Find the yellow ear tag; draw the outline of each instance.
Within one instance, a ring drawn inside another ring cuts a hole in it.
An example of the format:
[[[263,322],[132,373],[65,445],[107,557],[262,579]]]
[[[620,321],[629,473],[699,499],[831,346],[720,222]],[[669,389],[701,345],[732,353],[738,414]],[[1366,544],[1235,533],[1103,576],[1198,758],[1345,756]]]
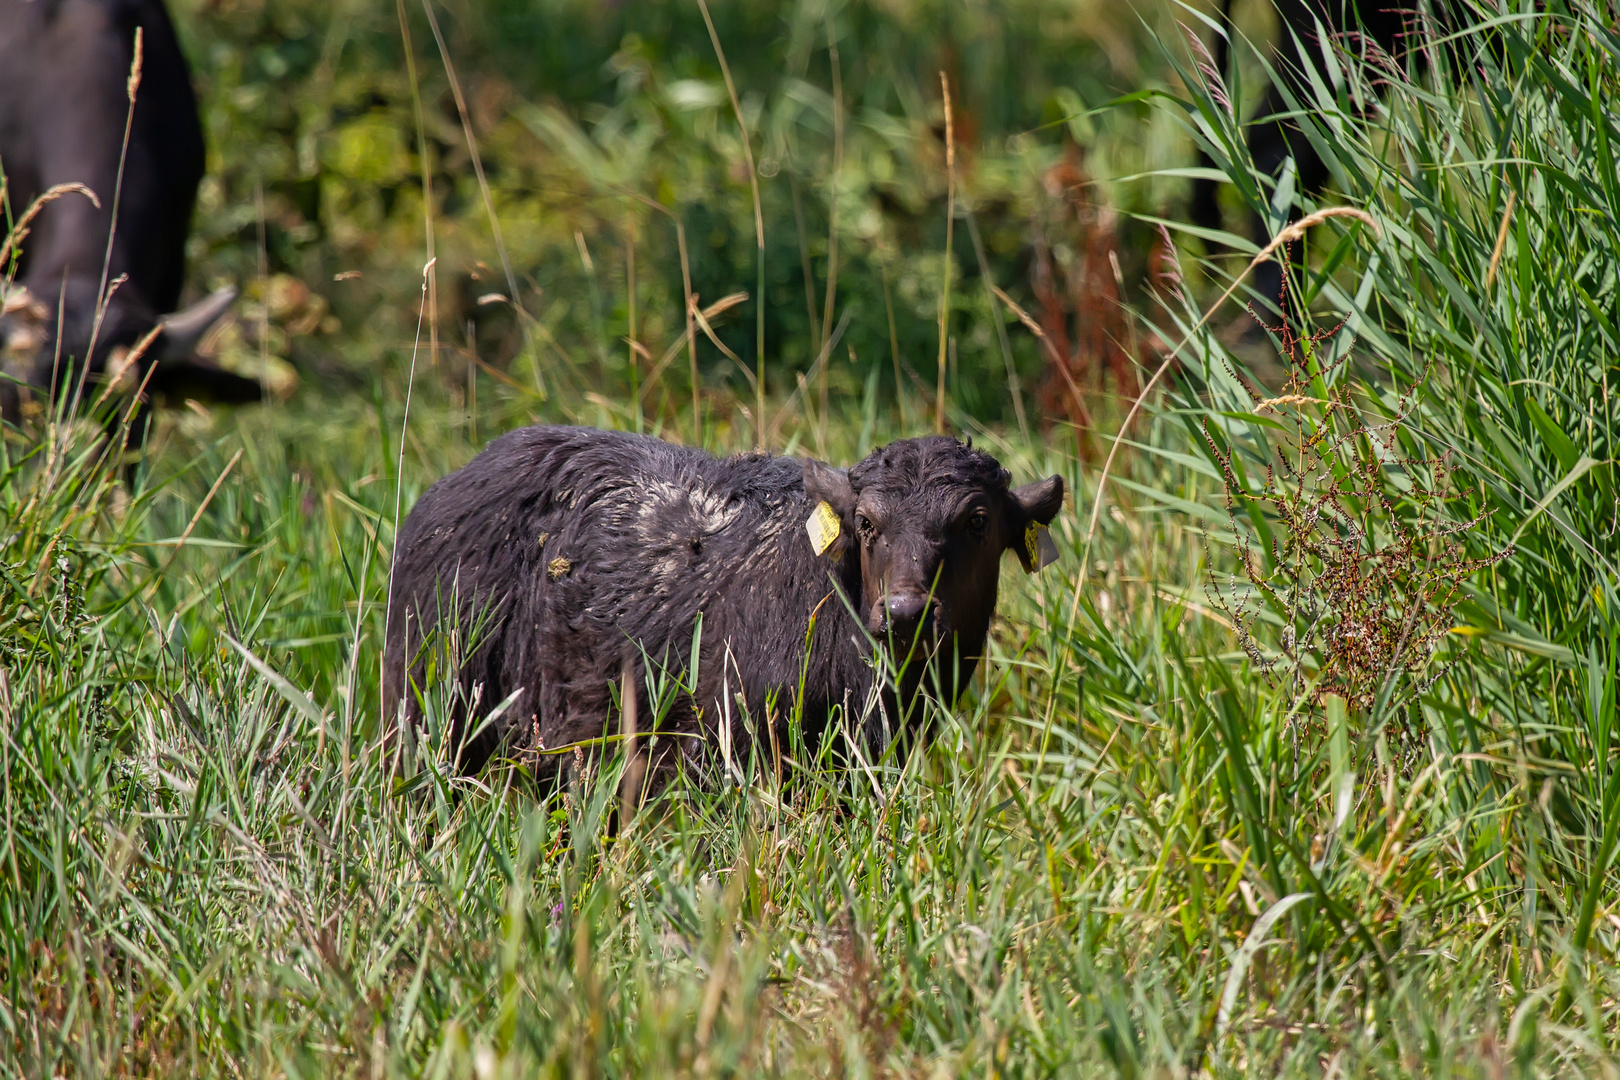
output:
[[[1026,564],[1030,573],[1034,573],[1057,560],[1060,556],[1047,527],[1032,521],[1026,527],[1024,541],[1027,558]]]
[[[841,522],[836,512],[827,502],[821,501],[815,508],[805,524],[815,555],[820,556],[837,540],[841,531]]]

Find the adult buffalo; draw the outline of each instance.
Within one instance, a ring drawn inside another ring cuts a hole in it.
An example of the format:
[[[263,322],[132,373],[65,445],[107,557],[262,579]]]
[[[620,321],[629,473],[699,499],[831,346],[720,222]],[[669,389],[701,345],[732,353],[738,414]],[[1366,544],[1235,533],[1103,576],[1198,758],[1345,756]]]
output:
[[[1271,59],[1276,80],[1269,84],[1257,114],[1264,119],[1248,126],[1245,140],[1256,169],[1265,175],[1279,178],[1288,159],[1295,161],[1297,190],[1310,193],[1321,192],[1330,178],[1329,167],[1296,122],[1280,118],[1292,111],[1288,98],[1302,105],[1314,99],[1314,91],[1305,71],[1307,61],[1299,50],[1319,47],[1321,33],[1336,37],[1354,33],[1392,57],[1406,53],[1405,40],[1421,23],[1415,0],[1274,0],[1279,25]],[[1194,184],[1190,215],[1195,223],[1214,230],[1222,226],[1216,180],[1200,178]],[[1269,301],[1278,302],[1282,291],[1283,263],[1273,260],[1256,269],[1252,284],[1257,293]],[[1221,0],[1220,15],[1223,31],[1215,39],[1215,70],[1224,77],[1228,65],[1232,0]],[[1251,215],[1250,226],[1256,243],[1262,246],[1271,239],[1263,222]],[[1201,165],[1213,167],[1212,159],[1200,151]],[[1291,211],[1291,221],[1300,217],[1297,207]],[[1319,52],[1310,62],[1320,64]],[[1433,6],[1443,8],[1445,0]]]
[[[33,201],[57,185],[81,184],[95,196],[69,192],[44,206],[21,240],[17,284],[4,291],[0,343],[11,379],[4,384],[8,420],[18,413],[17,381],[25,382],[49,401],[65,391],[76,398],[111,367],[124,380],[162,398],[190,397],[235,403],[260,399],[260,385],[195,357],[196,342],[229,306],[233,292],[217,293],[186,313],[164,317],[177,307],[184,278],[185,244],[199,182],[204,174],[204,140],[187,66],[162,0],[0,0],[0,156],[11,219],[18,222]],[[133,346],[160,324],[162,331],[142,355]],[[137,77],[132,77],[137,39],[142,43]],[[144,414],[132,434],[137,441],[144,432]]]
[[[752,741],[767,737],[784,753],[794,713],[811,748],[840,717],[865,751],[880,751],[894,734],[919,726],[918,693],[930,689],[948,704],[967,681],[982,654],[996,600],[1000,557],[1010,548],[1030,570],[1055,553],[1043,530],[1059,510],[1064,488],[1059,476],[1015,489],[994,457],[944,436],[897,441],[845,471],[814,461],[751,454],[725,459],[639,435],[543,425],[508,433],[421,496],[397,540],[388,609],[384,688],[387,720],[415,732],[423,717],[422,698],[450,702],[438,715],[462,770],[478,770],[494,753],[562,748],[601,736],[618,706],[612,693],[626,661],[634,667],[638,716],[659,718],[653,766],[665,770],[716,741],[744,755]],[[657,709],[646,693],[648,662],[683,687]],[[556,774],[558,755],[536,757],[541,778]],[[451,689],[435,697],[427,675],[435,669]],[[499,719],[469,734],[467,722],[494,711]]]

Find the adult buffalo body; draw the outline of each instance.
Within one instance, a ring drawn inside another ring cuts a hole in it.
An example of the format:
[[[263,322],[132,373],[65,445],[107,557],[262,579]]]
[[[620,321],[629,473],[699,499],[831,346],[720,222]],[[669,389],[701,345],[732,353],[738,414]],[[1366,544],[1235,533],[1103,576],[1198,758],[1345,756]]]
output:
[[[996,459],[946,436],[897,441],[845,471],[814,461],[753,454],[724,459],[643,436],[566,427],[532,427],[503,435],[461,470],[439,481],[416,503],[397,540],[389,607],[384,688],[388,719],[413,732],[423,715],[424,676],[446,640],[460,638],[452,705],[443,716],[462,771],[474,771],[496,752],[556,748],[603,736],[616,710],[612,690],[627,659],[633,664],[642,730],[656,713],[645,692],[645,663],[678,675],[686,687],[662,719],[658,769],[700,752],[706,737],[723,736],[741,751],[768,734],[787,748],[789,716],[799,710],[805,742],[813,748],[838,718],[868,751],[918,724],[917,693],[929,688],[949,702],[970,677],[983,650],[995,604],[1000,556],[1011,548],[1029,569],[1039,557],[1032,544],[1061,507],[1063,481],[1057,476],[1013,490]],[[468,735],[466,725],[509,701],[498,721]],[[554,776],[560,758],[541,755],[540,774]],[[697,671],[688,671],[695,629],[700,625]],[[811,531],[832,543],[819,555]]]
[[[1263,119],[1247,127],[1247,147],[1259,173],[1278,178],[1290,157],[1295,162],[1298,191],[1320,193],[1330,178],[1328,166],[1299,125],[1293,121],[1274,119],[1292,112],[1288,97],[1303,106],[1315,97],[1300,50],[1320,47],[1322,33],[1334,38],[1358,33],[1362,44],[1373,45],[1390,57],[1404,54],[1406,39],[1422,24],[1414,0],[1274,0],[1279,26],[1271,62],[1277,79],[1269,85],[1257,114]],[[1200,178],[1195,183],[1190,214],[1196,223],[1212,230],[1222,227],[1216,180]],[[1282,289],[1283,264],[1274,259],[1255,271],[1253,289],[1268,301],[1278,302]],[[1220,14],[1224,31],[1215,39],[1215,69],[1224,77],[1228,65],[1232,0],[1222,0]],[[1258,246],[1270,241],[1263,222],[1252,217],[1251,228]],[[1432,4],[1444,17],[1446,0]],[[1201,164],[1213,168],[1213,162],[1201,152]],[[1321,65],[1319,52],[1310,62]],[[1291,218],[1300,217],[1296,208]]]
[[[178,306],[184,275],[184,250],[198,185],[204,173],[204,141],[188,70],[162,0],[0,0],[0,159],[12,221],[19,220],[33,201],[56,185],[83,184],[97,198],[71,192],[45,205],[22,238],[18,283],[4,291],[0,335],[7,373],[48,397],[64,389],[74,394],[112,369],[125,381],[162,397],[244,402],[260,398],[260,385],[210,364],[192,354],[199,339],[229,305],[233,293],[217,293],[186,313],[164,317]],[[132,115],[129,94],[137,29],[143,42],[139,81]],[[143,355],[133,355],[133,347],[160,322],[164,330]],[[8,413],[16,420],[16,382],[6,381]],[[114,288],[102,302],[104,281]]]

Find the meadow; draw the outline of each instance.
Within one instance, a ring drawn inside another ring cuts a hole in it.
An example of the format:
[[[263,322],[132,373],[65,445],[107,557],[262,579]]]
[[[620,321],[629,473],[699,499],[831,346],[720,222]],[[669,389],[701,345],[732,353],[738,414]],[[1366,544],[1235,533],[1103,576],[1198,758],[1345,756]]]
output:
[[[1330,195],[1252,170],[1240,128],[1271,72],[1253,48],[1217,79],[1197,10],[1172,6],[738,3],[397,5],[222,0],[174,5],[204,98],[212,159],[191,249],[197,289],[233,280],[247,295],[213,349],[281,392],[238,412],[194,406],[165,415],[131,485],[85,418],[57,417],[0,443],[0,1071],[7,1075],[1537,1076],[1620,1072],[1620,755],[1615,376],[1620,359],[1620,29],[1599,0],[1483,3],[1416,68],[1339,41],[1312,54],[1311,97],[1292,104],[1334,176]],[[891,438],[946,429],[992,449],[1019,481],[1060,472],[1074,495],[1053,529],[1060,561],[1031,577],[1007,560],[989,659],[928,748],[847,768],[741,760],[623,814],[613,754],[564,792],[537,792],[512,768],[456,779],[443,746],[400,783],[381,764],[379,671],[389,556],[402,511],[499,431],[542,420],[636,429],[730,453],[761,446],[847,464]],[[1291,283],[1299,325],[1267,339],[1247,329],[1248,212],[1281,235],[1294,209],[1322,214]],[[1216,162],[1230,231],[1208,234],[1184,222],[1195,145]],[[1240,4],[1239,32],[1267,29]]]

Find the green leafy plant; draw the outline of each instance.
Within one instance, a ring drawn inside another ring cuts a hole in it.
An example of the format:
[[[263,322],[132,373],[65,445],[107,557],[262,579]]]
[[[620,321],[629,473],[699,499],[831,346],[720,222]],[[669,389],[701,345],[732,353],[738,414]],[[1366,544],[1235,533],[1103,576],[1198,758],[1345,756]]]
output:
[[[1247,386],[1250,410],[1232,419],[1252,425],[1259,447],[1270,430],[1281,432],[1265,461],[1250,461],[1205,418],[1202,430],[1210,457],[1219,469],[1243,575],[1253,591],[1243,596],[1231,575],[1206,590],[1211,602],[1227,615],[1256,670],[1285,673],[1293,693],[1307,692],[1315,704],[1334,694],[1360,712],[1378,705],[1397,712],[1440,677],[1445,668],[1434,660],[1466,581],[1512,555],[1512,548],[1484,558],[1469,558],[1462,538],[1483,524],[1490,511],[1460,522],[1447,516],[1456,496],[1448,484],[1455,470],[1448,452],[1432,458],[1403,456],[1400,437],[1424,385],[1409,386],[1389,415],[1367,414],[1354,401],[1348,352],[1333,362],[1320,347],[1338,328],[1302,335],[1286,324],[1275,327],[1287,371],[1278,394],[1269,397]],[[1264,657],[1253,630],[1262,613],[1281,625],[1278,655]]]

